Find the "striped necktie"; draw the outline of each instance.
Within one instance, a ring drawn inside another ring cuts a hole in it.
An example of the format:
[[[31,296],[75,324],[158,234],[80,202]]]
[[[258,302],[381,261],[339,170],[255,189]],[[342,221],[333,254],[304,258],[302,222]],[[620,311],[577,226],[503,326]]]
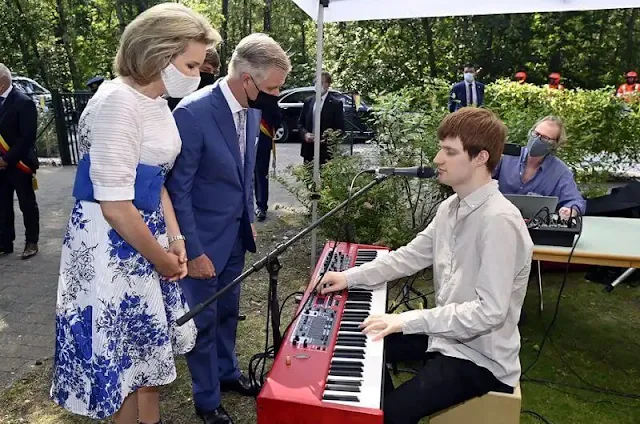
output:
[[[246,127],[246,116],[247,110],[243,109],[238,112],[238,127],[237,131],[238,137],[238,142],[240,151],[241,161],[244,168],[246,145],[246,133],[245,135]]]

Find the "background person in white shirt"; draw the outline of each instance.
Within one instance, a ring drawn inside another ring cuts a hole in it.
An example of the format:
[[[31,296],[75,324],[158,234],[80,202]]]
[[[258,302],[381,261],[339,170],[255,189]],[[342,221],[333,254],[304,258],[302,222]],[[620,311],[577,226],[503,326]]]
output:
[[[424,417],[490,391],[513,392],[521,373],[519,358],[520,336],[517,325],[527,288],[533,244],[519,211],[498,190],[498,184],[490,177],[501,156],[508,129],[491,111],[477,108],[464,108],[446,117],[437,129],[441,147],[434,160],[439,172],[438,181],[452,187],[455,193],[440,205],[433,221],[407,245],[370,263],[340,273],[330,272],[325,275],[323,293],[358,287],[369,287],[413,274],[432,265],[437,307],[394,314],[370,316],[362,324],[363,331],[378,340],[386,336],[386,357],[388,362],[407,360],[424,360],[425,364],[415,377],[394,389],[388,371],[386,375],[384,405],[385,423],[416,423]]]

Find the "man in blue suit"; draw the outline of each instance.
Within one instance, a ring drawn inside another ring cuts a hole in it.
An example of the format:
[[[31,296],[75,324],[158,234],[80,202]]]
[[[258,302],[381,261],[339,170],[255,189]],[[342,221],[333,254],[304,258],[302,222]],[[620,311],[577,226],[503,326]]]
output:
[[[474,66],[469,64],[464,67],[464,80],[453,85],[450,92],[449,107],[449,112],[454,112],[463,107],[470,106],[474,106],[481,107],[484,102],[484,84],[476,81],[476,70]]]
[[[291,68],[289,58],[278,44],[266,34],[252,34],[242,40],[235,49],[229,64],[229,75],[212,86],[205,87],[182,100],[173,112],[182,140],[182,150],[176,161],[167,185],[187,248],[189,275],[181,282],[187,302],[193,306],[202,302],[233,281],[243,270],[246,251],[256,252],[255,231],[253,224],[253,181],[255,161],[255,145],[259,132],[261,109],[277,108],[277,96]],[[241,373],[235,351],[237,321],[239,309],[240,284],[195,317],[198,333],[196,345],[186,356],[192,378],[195,409],[205,424],[226,424],[232,422],[221,404],[221,391],[232,390],[247,396],[256,394],[247,377]]]

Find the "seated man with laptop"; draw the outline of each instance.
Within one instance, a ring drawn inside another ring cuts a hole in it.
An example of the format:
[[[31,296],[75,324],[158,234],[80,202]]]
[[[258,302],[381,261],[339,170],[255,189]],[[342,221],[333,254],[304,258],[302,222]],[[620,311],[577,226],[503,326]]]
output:
[[[548,116],[538,121],[530,131],[527,146],[521,149],[520,156],[503,156],[493,174],[493,178],[498,180],[500,190],[504,195],[517,194],[556,197],[559,208],[558,213],[562,219],[566,220],[572,215],[584,214],[586,210],[586,202],[579,191],[570,168],[553,153],[566,141],[566,133],[564,125],[560,118],[553,116]]]

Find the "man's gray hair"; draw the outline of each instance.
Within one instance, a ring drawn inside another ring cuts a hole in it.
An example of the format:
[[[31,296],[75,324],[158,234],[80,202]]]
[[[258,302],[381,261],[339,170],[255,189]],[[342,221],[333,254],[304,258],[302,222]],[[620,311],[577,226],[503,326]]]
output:
[[[549,122],[555,125],[559,129],[559,134],[557,142],[557,146],[559,147],[566,143],[567,137],[566,127],[565,127],[564,123],[560,117],[553,115],[548,115],[538,120],[533,126],[529,132],[533,132],[538,125],[544,122]]]
[[[276,68],[281,70],[288,74],[291,70],[291,66],[290,59],[280,45],[268,35],[261,33],[254,33],[242,39],[233,52],[229,65],[229,75],[236,77],[240,77],[242,73],[247,73],[259,81],[264,79],[269,69]]]
[[[7,79],[10,84],[12,83],[12,78],[11,73],[8,67],[2,63],[0,63],[0,80]]]

